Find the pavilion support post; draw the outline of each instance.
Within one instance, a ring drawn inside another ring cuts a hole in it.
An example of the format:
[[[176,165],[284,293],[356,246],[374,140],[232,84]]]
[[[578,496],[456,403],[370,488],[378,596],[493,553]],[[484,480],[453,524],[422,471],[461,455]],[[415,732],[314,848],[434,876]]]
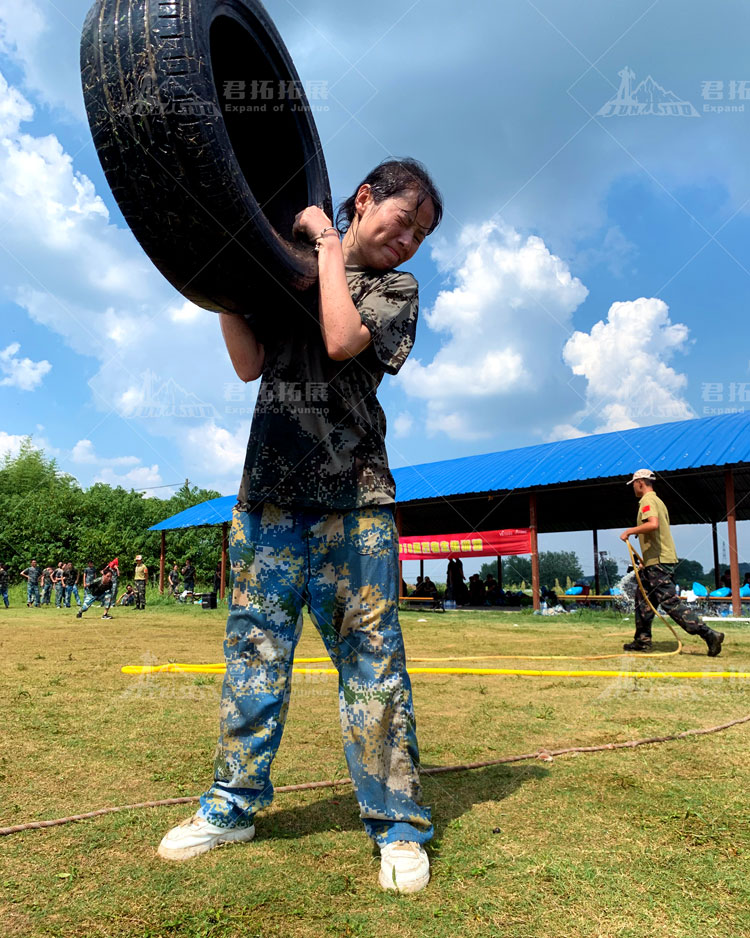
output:
[[[395,521],[398,538],[402,537],[403,530],[402,513],[400,508],[396,506],[395,513]],[[400,551],[399,551],[398,574],[399,572],[398,592],[398,596],[402,595],[404,581],[403,574],[403,561],[401,560]]]
[[[159,571],[159,590],[160,594],[164,594],[165,564],[165,557],[166,553],[165,540],[165,532],[163,529],[161,532],[160,560]]]
[[[221,578],[219,596],[223,600],[225,596],[226,573],[227,563],[228,541],[228,522],[222,522],[221,565]]]
[[[536,493],[529,493],[529,519],[531,550],[532,587],[533,609],[540,609],[540,579],[538,545],[537,508]]]
[[[736,515],[735,492],[733,470],[730,468],[725,471],[725,482],[728,536],[733,616],[741,617],[741,602],[739,593],[740,588],[738,554],[737,545]]]
[[[424,560],[422,557],[420,560],[420,576],[423,581],[424,577]]]
[[[714,520],[712,523],[712,538],[713,550],[714,570],[715,588],[717,589],[721,586],[719,566],[719,553],[717,529],[717,525]]]
[[[501,555],[497,555],[497,573],[498,589],[501,590],[503,589],[502,560]]]
[[[598,533],[597,529],[593,529],[593,544],[594,566],[594,579],[595,595],[601,595],[600,590],[600,574],[599,561],[598,538]]]

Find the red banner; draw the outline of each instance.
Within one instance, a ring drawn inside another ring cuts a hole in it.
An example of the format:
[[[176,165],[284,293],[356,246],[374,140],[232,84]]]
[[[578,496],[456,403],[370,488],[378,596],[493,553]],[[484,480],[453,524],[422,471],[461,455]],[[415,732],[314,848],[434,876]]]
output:
[[[447,559],[452,555],[464,557],[471,556],[481,557],[488,556],[527,554],[531,552],[530,530],[526,529],[506,529],[443,535],[412,536],[399,538],[399,559]]]

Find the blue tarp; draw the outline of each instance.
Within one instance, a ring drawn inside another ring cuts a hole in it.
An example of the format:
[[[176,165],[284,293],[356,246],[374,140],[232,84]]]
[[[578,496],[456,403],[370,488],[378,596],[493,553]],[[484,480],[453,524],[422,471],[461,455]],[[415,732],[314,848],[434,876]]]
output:
[[[232,510],[237,501],[237,495],[231,495],[212,499],[184,510],[152,526],[149,530],[156,531],[177,529],[211,525],[218,525],[224,522],[231,521]]]

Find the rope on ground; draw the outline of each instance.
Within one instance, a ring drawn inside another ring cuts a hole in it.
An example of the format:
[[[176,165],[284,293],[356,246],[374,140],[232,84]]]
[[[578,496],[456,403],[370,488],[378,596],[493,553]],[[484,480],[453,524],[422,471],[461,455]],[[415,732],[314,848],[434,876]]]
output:
[[[619,742],[612,742],[591,746],[578,746],[552,750],[541,748],[534,752],[471,763],[420,768],[420,775],[433,775],[472,770],[536,759],[550,763],[555,757],[576,753],[589,753],[627,749],[679,740],[691,737],[717,733],[750,722],[749,715],[716,726],[688,730],[675,734],[649,737]],[[105,808],[90,812],[49,820],[32,822],[0,828],[0,837],[25,831],[57,826],[124,811],[145,808],[195,803],[200,800],[200,796],[183,797],[141,802],[127,805]],[[351,784],[351,779],[344,778],[281,786],[274,789],[277,794],[337,787]]]

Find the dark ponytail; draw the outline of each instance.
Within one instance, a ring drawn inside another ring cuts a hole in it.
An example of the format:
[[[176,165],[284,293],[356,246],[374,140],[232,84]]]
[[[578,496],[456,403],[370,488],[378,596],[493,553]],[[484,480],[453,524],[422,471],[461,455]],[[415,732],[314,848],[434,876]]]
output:
[[[425,168],[419,161],[409,158],[385,160],[375,167],[356,188],[353,194],[340,205],[336,214],[336,224],[340,232],[346,231],[354,218],[356,195],[362,185],[369,184],[375,204],[407,192],[416,192],[418,197],[417,207],[428,197],[434,205],[434,218],[432,224],[426,234],[431,234],[439,225],[443,213],[442,196]]]

